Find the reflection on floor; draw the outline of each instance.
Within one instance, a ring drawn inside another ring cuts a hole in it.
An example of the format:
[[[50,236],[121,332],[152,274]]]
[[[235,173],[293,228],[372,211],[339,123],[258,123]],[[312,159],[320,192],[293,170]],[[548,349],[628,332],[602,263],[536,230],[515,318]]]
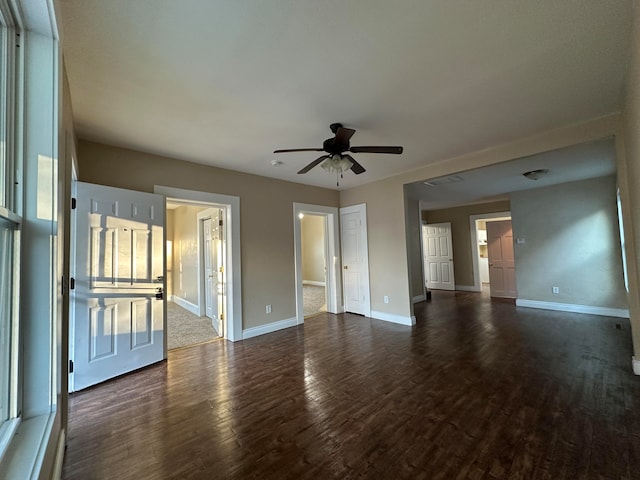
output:
[[[167,302],[167,341],[169,350],[186,346],[210,341],[219,338],[211,324],[211,320],[207,317],[199,317],[172,302]]]
[[[304,316],[314,315],[320,312],[326,312],[325,286],[303,285],[303,294]]]

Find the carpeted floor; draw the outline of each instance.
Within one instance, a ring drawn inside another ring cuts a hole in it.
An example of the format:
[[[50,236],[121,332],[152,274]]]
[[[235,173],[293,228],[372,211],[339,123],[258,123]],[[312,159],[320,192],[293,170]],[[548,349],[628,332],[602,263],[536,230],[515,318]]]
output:
[[[326,312],[325,287],[309,285],[303,285],[303,293],[304,315],[305,316],[313,315],[320,312]]]
[[[207,317],[199,317],[179,306],[173,302],[167,302],[167,341],[169,350],[195,344],[211,341],[219,338],[211,324],[211,320]]]

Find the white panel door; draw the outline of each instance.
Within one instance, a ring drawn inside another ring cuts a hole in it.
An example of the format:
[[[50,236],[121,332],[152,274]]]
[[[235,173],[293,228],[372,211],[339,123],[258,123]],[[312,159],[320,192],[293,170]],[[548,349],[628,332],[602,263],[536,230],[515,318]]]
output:
[[[451,226],[450,221],[445,223],[429,224],[423,226],[423,250],[427,288],[432,289],[455,290],[455,285],[453,261]]]
[[[490,293],[492,297],[510,298],[516,298],[515,266],[513,240],[512,225],[510,220],[498,221],[487,222],[487,235],[489,267],[490,289]]]
[[[164,239],[164,201],[163,196],[77,182],[76,232],[76,261],[74,305],[73,371],[70,386],[71,390],[79,390],[162,360],[164,356],[164,307],[163,303]]]
[[[370,311],[368,256],[366,224],[366,206],[364,204],[340,209],[342,251],[343,276],[345,311],[370,316]]]
[[[221,281],[222,273],[222,268],[220,260],[221,255],[220,248],[222,243],[220,238],[222,225],[219,225],[219,213],[216,210],[216,215],[203,220],[203,230],[204,240],[203,244],[205,281],[205,305],[206,316],[212,320],[212,325],[218,336],[222,336],[223,332],[222,315],[221,302],[222,304],[222,285]]]

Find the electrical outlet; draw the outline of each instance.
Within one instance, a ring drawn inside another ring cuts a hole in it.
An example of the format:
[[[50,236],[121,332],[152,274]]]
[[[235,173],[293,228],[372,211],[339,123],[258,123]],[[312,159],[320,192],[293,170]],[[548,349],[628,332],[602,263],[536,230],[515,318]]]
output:
[[[389,303],[389,296],[385,295],[383,299],[384,303],[387,304]]]
[[[266,314],[271,314],[272,312],[272,305],[268,304],[270,305],[266,305]]]
[[[559,294],[559,287],[555,286],[553,286],[552,289],[552,293],[555,294]]]

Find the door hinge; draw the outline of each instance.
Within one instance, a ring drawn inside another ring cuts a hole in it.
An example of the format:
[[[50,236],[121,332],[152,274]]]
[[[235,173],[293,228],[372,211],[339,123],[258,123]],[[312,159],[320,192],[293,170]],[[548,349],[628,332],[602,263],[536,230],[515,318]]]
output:
[[[220,266],[219,268],[219,272],[222,273],[224,273],[224,266]]]
[[[76,209],[77,203],[77,199],[73,197],[71,199],[71,210]]]
[[[224,320],[225,318],[224,319],[224,314],[220,314],[219,318],[221,319],[219,320]]]
[[[75,288],[75,278],[71,277],[69,281],[69,288],[70,290],[74,290]]]
[[[219,219],[219,223],[218,221],[219,226],[223,226],[223,220],[221,219]]]
[[[73,373],[74,371],[74,364],[73,360],[69,360],[69,373]]]

